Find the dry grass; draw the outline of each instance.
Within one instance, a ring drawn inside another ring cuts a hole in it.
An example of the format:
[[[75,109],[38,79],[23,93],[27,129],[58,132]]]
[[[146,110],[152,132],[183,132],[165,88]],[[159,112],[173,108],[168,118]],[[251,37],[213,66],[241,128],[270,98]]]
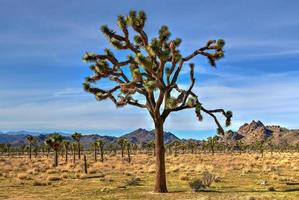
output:
[[[62,195],[70,199],[97,199],[99,196],[104,199],[205,199],[299,199],[299,186],[294,186],[286,185],[287,182],[299,182],[299,153],[276,153],[271,157],[269,153],[262,157],[256,154],[216,154],[212,156],[209,154],[187,154],[176,157],[170,156],[166,156],[166,166],[168,182],[168,188],[171,193],[165,194],[156,194],[152,193],[154,179],[155,177],[155,158],[145,155],[132,155],[132,163],[129,164],[123,159],[119,155],[110,157],[106,156],[104,163],[98,162],[94,162],[91,155],[88,156],[89,163],[88,174],[83,174],[83,161],[78,162],[74,165],[70,159],[70,163],[65,163],[60,158],[61,164],[56,168],[52,167],[53,158],[39,157],[30,161],[25,157],[0,157],[0,198],[9,199],[59,199]],[[201,192],[194,194],[189,187],[188,182],[193,179],[201,178],[204,171],[208,171],[216,176],[210,188],[210,192]],[[136,184],[133,179],[138,176],[142,181]]]

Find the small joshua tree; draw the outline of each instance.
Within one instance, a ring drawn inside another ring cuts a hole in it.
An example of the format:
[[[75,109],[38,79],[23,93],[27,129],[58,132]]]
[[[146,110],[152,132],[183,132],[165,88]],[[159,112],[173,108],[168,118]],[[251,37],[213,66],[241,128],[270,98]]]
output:
[[[101,158],[101,162],[105,161],[104,160],[104,148],[105,142],[102,140],[97,140],[97,145],[99,146]]]
[[[81,133],[74,132],[76,133],[72,134],[72,138],[77,142],[78,154],[78,158],[80,161],[81,157],[81,149],[80,142],[82,135]]]
[[[68,160],[68,151],[70,146],[70,142],[65,140],[64,142],[63,140],[63,145],[65,152],[65,161],[67,164]]]
[[[50,146],[53,150],[55,154],[54,155],[54,166],[57,167],[58,165],[58,151],[61,149],[63,138],[60,134],[56,133],[49,135],[47,139],[45,141],[46,144]]]
[[[76,159],[76,155],[75,151],[76,153],[77,144],[76,143],[72,143],[71,145],[72,149],[73,158],[73,162],[75,165]]]
[[[121,156],[124,157],[124,153],[125,143],[125,138],[120,138],[120,140],[119,138],[117,142],[121,149]]]
[[[217,137],[209,137],[207,142],[209,147],[210,147],[210,149],[213,156],[215,151],[215,146],[217,143]]]
[[[29,145],[29,157],[30,161],[32,157],[32,144],[33,144],[35,140],[33,136],[32,135],[28,135],[26,138],[27,141]]]
[[[94,153],[94,160],[96,163],[97,159],[97,151],[99,147],[98,143],[96,140],[93,144],[92,142],[92,145]]]
[[[105,25],[100,28],[113,47],[120,51],[124,51],[128,55],[126,60],[120,61],[113,53],[110,49],[105,49],[103,54],[87,53],[82,57],[84,61],[92,63],[90,69],[94,72],[91,76],[86,78],[86,82],[83,85],[85,90],[94,95],[98,101],[109,99],[118,107],[122,107],[128,105],[134,106],[148,111],[155,125],[156,178],[155,187],[155,192],[167,192],[165,166],[164,128],[164,124],[168,116],[172,113],[187,109],[194,109],[199,120],[202,120],[202,113],[205,113],[213,118],[218,128],[218,133],[223,134],[224,131],[215,114],[219,113],[223,114],[226,119],[226,125],[229,125],[232,116],[232,112],[221,109],[208,109],[204,107],[197,95],[193,90],[195,83],[195,77],[194,75],[195,65],[189,62],[197,56],[204,56],[214,68],[216,65],[216,61],[224,57],[224,53],[223,48],[225,43],[223,39],[215,40],[209,40],[204,46],[197,49],[187,56],[183,56],[179,50],[180,45],[182,40],[178,38],[170,39],[171,34],[167,26],[162,26],[157,37],[150,39],[144,30],[145,23],[147,18],[145,12],[130,11],[129,16],[118,16],[117,23],[123,34],[119,34]],[[190,86],[186,89],[180,88],[177,82],[182,70],[189,63],[190,69]],[[93,84],[102,79],[109,79],[111,82],[111,88],[107,89],[99,88],[97,84]],[[129,28],[133,31],[133,36],[132,34]],[[130,40],[134,37],[134,41]]]
[[[124,141],[127,151],[128,159],[128,163],[131,163],[131,154],[130,156],[131,143],[126,139],[125,138],[125,143]]]

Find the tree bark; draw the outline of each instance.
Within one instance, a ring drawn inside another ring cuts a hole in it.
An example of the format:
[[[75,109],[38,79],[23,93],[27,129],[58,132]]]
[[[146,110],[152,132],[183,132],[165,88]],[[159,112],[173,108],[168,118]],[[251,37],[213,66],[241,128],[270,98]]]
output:
[[[104,161],[103,152],[104,150],[102,146],[100,147],[101,161],[102,163]]]
[[[67,164],[68,160],[68,149],[66,147],[65,152],[65,161]]]
[[[31,144],[29,144],[29,157],[30,161],[32,157],[31,154]]]
[[[78,158],[80,161],[81,157],[81,153],[80,142],[78,142]]]
[[[58,150],[55,150],[54,162],[54,166],[57,167],[58,165]]]
[[[165,164],[165,154],[164,139],[163,134],[164,136],[163,125],[163,120],[159,119],[155,122],[155,142],[156,162],[156,179],[154,191],[160,193],[164,193],[168,192],[167,189],[166,181]]]

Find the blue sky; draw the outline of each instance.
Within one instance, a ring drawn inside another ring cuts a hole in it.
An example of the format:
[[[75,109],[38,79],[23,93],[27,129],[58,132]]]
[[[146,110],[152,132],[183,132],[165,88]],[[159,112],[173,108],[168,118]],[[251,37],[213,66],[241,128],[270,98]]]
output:
[[[202,46],[209,39],[226,39],[225,58],[219,62],[217,69],[210,68],[205,60],[199,58],[195,59],[197,84],[195,89],[198,93],[203,104],[209,108],[223,108],[232,110],[234,114],[232,129],[236,129],[244,123],[253,120],[260,120],[266,124],[278,124],[291,128],[298,128],[299,110],[299,71],[298,67],[299,43],[299,24],[298,1],[269,0],[235,1],[174,1],[103,1],[79,0],[69,1],[53,0],[49,1],[19,0],[0,0],[0,130],[65,131],[65,132],[80,131],[87,133],[95,133],[117,135],[128,132],[140,127],[152,129],[153,125],[146,111],[129,107],[118,109],[109,101],[96,102],[93,96],[84,92],[81,85],[85,77],[90,74],[88,66],[82,62],[81,56],[87,51],[100,52],[109,45],[99,30],[100,25],[107,24],[116,27],[115,21],[118,14],[126,14],[132,9],[147,11],[148,19],[145,29],[153,37],[161,25],[168,25],[174,37],[179,37],[183,39],[181,51],[185,55]],[[165,129],[185,138],[202,138],[215,133],[216,127],[207,115],[203,122],[198,122],[193,112],[185,111],[170,116],[165,125]],[[187,85],[187,70],[180,81],[181,86]]]

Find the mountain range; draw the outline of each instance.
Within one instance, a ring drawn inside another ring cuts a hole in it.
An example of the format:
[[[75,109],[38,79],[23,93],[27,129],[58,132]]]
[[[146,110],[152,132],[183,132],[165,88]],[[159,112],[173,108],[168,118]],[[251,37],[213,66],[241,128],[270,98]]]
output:
[[[139,128],[139,129],[119,137],[111,136],[103,136],[96,134],[94,134],[82,135],[80,142],[84,147],[88,147],[90,144],[96,140],[100,139],[104,141],[106,144],[116,143],[119,138],[127,138],[130,143],[139,144],[144,143],[148,143],[153,140],[154,140],[154,130],[148,131],[149,130]],[[36,139],[38,144],[42,144],[48,134],[35,132],[23,131],[16,131],[18,132],[8,131],[10,132],[1,133],[0,131],[0,143],[9,143],[13,146],[15,146],[27,143],[26,138],[29,135],[33,135]],[[164,132],[164,139],[165,143],[169,143],[175,140],[181,140],[173,134],[169,132]],[[63,135],[65,140],[73,141],[72,140],[71,135],[62,133],[59,134]]]
[[[228,142],[240,140],[246,144],[251,144],[257,141],[263,141],[272,136],[274,144],[289,144],[294,145],[299,142],[299,129],[292,130],[278,126],[268,126],[264,125],[261,121],[253,121],[250,123],[246,123],[239,128],[238,131],[234,131],[228,130],[220,140]],[[141,128],[119,137],[109,136],[103,136],[96,134],[83,135],[81,139],[81,144],[87,148],[91,143],[97,139],[103,139],[107,145],[115,142],[120,138],[126,138],[132,143],[136,144],[147,143],[153,140],[155,135],[153,130],[149,131]],[[44,141],[48,134],[43,133],[23,131],[19,131],[15,132],[11,131],[10,132],[0,133],[0,143],[10,143],[13,147],[22,144],[26,144],[26,135],[34,135],[36,138],[38,143],[40,144]],[[175,140],[182,140],[170,132],[164,132],[164,139],[165,143],[169,143]],[[61,133],[66,140],[73,141],[70,135]]]

